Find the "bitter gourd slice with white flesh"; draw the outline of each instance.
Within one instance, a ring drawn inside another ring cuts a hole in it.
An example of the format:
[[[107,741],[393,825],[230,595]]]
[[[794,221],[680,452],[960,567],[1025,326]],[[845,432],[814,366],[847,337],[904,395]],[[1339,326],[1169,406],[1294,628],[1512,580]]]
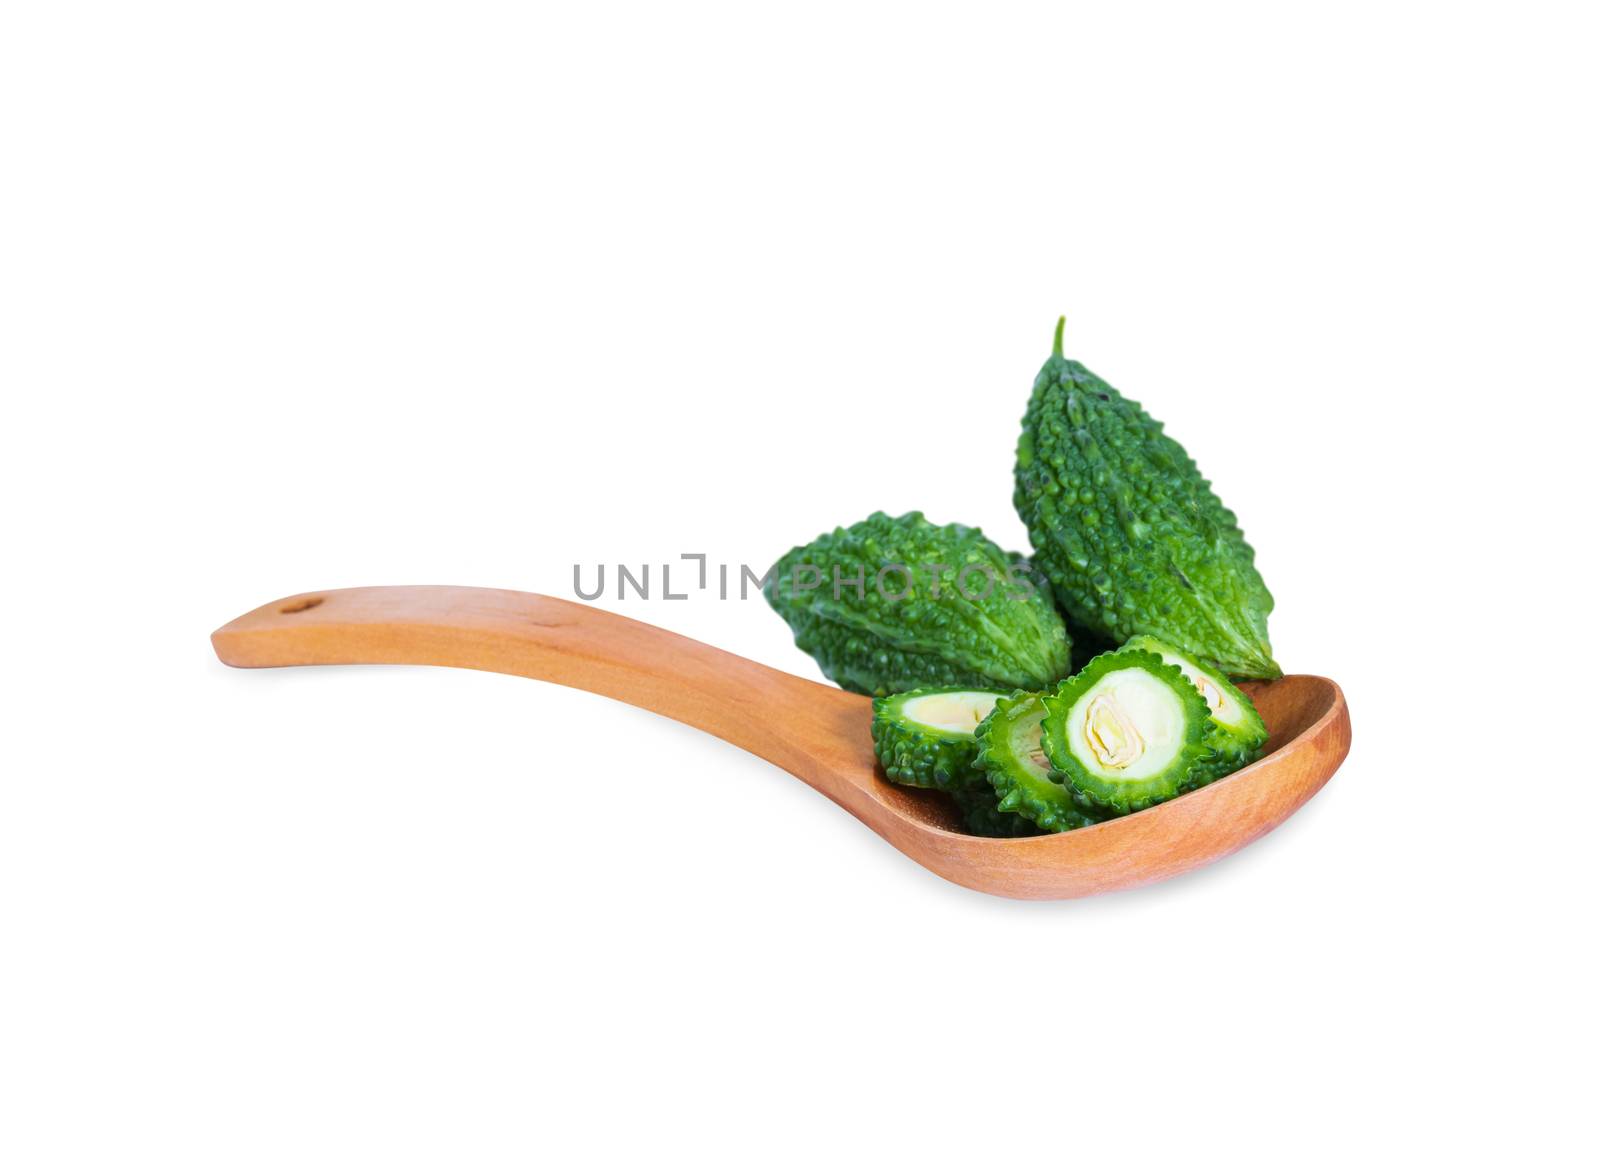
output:
[[[874,700],[872,733],[879,762],[891,782],[927,788],[955,789],[982,780],[974,764],[978,748],[973,732],[996,704],[998,692],[958,687],[933,687],[914,690]]]
[[[997,797],[997,808],[1002,813],[1020,815],[1048,833],[1067,831],[1091,825],[1103,816],[1084,806],[1065,785],[1051,779],[1052,766],[1041,748],[1041,726],[1046,716],[1042,695],[1027,693],[1001,700],[977,730],[978,761]]]
[[[1205,773],[1203,765],[1212,752],[1205,741],[1213,728],[1205,699],[1178,667],[1145,650],[1121,650],[1099,656],[1043,700],[1042,744],[1052,766],[1081,802],[1125,814],[1165,801],[1199,784]]]
[[[1156,654],[1166,663],[1177,666],[1198,690],[1206,701],[1214,728],[1207,740],[1213,756],[1207,761],[1207,780],[1216,780],[1254,761],[1268,737],[1267,727],[1250,698],[1217,670],[1175,646],[1147,634],[1130,639],[1123,648],[1144,650]]]

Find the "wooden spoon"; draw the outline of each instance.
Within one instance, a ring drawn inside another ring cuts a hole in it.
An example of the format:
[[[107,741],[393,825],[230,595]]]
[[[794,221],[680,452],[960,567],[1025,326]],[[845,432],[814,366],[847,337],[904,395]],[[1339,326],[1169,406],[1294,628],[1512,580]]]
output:
[[[716,735],[783,768],[831,798],[908,856],[952,882],[993,894],[1019,898],[1068,898],[1145,884],[1181,873],[1231,853],[1278,825],[1311,797],[1334,773],[1349,750],[1350,728],[1343,694],[1329,679],[1307,675],[1245,685],[1272,733],[1267,754],[1248,768],[1190,794],[1133,815],[1070,833],[1015,839],[985,839],[960,833],[955,812],[941,794],[892,785],[877,769],[870,734],[870,699],[787,674],[648,624],[583,605],[530,593],[465,587],[359,587],[305,594],[269,603],[228,623],[211,636],[218,658],[234,667],[352,664],[438,665],[502,672],[563,684],[628,702]]]

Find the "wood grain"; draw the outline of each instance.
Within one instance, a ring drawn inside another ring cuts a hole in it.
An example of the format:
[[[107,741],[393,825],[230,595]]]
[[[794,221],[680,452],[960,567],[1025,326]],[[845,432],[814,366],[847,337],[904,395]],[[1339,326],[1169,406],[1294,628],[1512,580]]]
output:
[[[870,741],[870,699],[778,671],[688,638],[600,609],[536,594],[465,587],[362,587],[302,594],[269,603],[230,622],[211,635],[219,659],[236,667],[348,664],[438,665],[501,672],[567,685],[640,706],[716,735],[781,767],[828,796],[918,863],[960,885],[1003,896],[1040,899],[1076,897],[1158,881],[1229,854],[1275,827],[1308,800],[1335,772],[1350,747],[1349,717],[1342,693],[1332,680],[1293,675],[1271,683],[1245,683],[1273,735],[1265,758],[1217,783],[1143,812],[1072,833],[1006,840],[975,838],[958,832],[955,813],[937,794],[892,785],[877,771]]]

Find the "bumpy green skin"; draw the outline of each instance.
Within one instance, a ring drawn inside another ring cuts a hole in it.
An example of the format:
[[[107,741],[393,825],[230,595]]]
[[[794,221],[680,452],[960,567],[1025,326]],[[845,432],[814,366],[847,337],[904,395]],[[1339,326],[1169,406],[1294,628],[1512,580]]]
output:
[[[1069,831],[1090,825],[1106,816],[1105,811],[1086,805],[1065,786],[1050,779],[1049,772],[1034,759],[1039,749],[1039,727],[1046,717],[1043,697],[1038,694],[1027,693],[997,702],[996,708],[977,729],[978,761],[996,795],[998,812],[1019,816],[1047,832]]]
[[[932,685],[965,684],[1005,690],[1050,686],[1070,669],[1070,646],[1063,622],[1048,595],[1019,571],[1016,559],[989,541],[979,530],[957,525],[935,526],[915,511],[896,518],[880,512],[851,527],[838,529],[789,552],[777,564],[765,592],[769,602],[793,629],[797,645],[817,660],[825,675],[847,689],[876,696]],[[859,575],[864,579],[860,590],[852,583]],[[818,574],[822,584],[807,589]]]
[[[1120,650],[1098,656],[1079,673],[1061,684],[1057,691],[1041,700],[1046,713],[1042,729],[1042,746],[1062,784],[1083,807],[1096,807],[1123,815],[1155,805],[1208,782],[1205,766],[1212,752],[1206,741],[1213,727],[1204,698],[1178,667],[1166,664],[1155,654],[1140,650]],[[1122,669],[1142,669],[1171,688],[1182,703],[1185,716],[1185,739],[1179,750],[1162,771],[1142,779],[1116,779],[1101,775],[1072,752],[1064,726],[1073,705],[1091,691],[1104,676]]]
[[[1022,814],[1002,812],[998,807],[998,798],[990,785],[985,780],[972,787],[954,792],[952,796],[961,812],[967,832],[980,837],[1005,838],[1037,836],[1046,832]]]
[[[1221,503],[1186,452],[1140,407],[1081,365],[1061,356],[1061,329],[1058,325],[1054,353],[1037,375],[1017,450],[1014,503],[1029,530],[1038,565],[1053,588],[1060,608],[1077,627],[1110,635],[1118,643],[1145,632],[1169,639],[1234,677],[1273,678],[1282,674],[1271,653],[1266,621],[1274,602],[1254,565],[1254,551],[1245,541],[1234,514]]]
[[[1174,658],[1181,658],[1195,667],[1223,693],[1238,705],[1241,715],[1240,720],[1229,722],[1212,713],[1213,731],[1208,735],[1207,743],[1212,752],[1203,767],[1204,784],[1228,775],[1255,760],[1268,737],[1267,727],[1248,695],[1236,687],[1219,671],[1169,643],[1145,634],[1129,640],[1124,649],[1139,649],[1154,653],[1170,664]]]
[[[969,692],[970,687],[934,687],[915,690],[873,700],[872,734],[879,763],[890,780],[902,785],[952,790],[983,782],[982,775],[976,768],[977,741],[972,733],[931,727],[905,715],[905,707],[910,701],[940,694]]]

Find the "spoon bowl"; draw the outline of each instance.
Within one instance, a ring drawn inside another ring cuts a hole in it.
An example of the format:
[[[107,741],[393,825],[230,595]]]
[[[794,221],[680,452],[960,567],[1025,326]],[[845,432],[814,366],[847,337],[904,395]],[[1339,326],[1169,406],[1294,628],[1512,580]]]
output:
[[[915,861],[952,882],[996,895],[1037,899],[1077,897],[1159,881],[1227,855],[1277,826],[1309,799],[1335,772],[1348,752],[1351,727],[1342,691],[1327,678],[1295,674],[1269,683],[1243,683],[1269,728],[1270,740],[1259,761],[1211,785],[1138,813],[1072,832],[1015,839],[979,838],[961,832],[955,810],[940,793],[892,785],[878,769],[871,740],[871,699],[776,670],[668,631],[593,607],[526,592],[447,586],[392,586],[320,591],[269,602],[218,629],[211,638],[218,657],[228,665],[247,668],[342,664],[436,665],[507,673],[563,684],[627,702],[710,732],[779,766],[825,794]]]

